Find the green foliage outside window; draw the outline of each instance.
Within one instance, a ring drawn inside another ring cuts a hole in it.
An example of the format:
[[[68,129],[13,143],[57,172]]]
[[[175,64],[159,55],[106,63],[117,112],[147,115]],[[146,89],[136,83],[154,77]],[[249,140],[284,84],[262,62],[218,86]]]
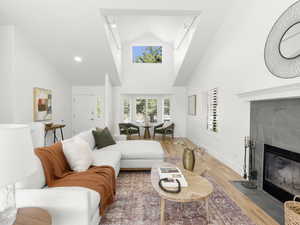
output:
[[[162,46],[134,46],[133,49],[133,62],[136,63],[162,63]]]
[[[146,120],[146,115],[151,122],[157,122],[157,99],[145,99],[137,98],[136,101],[136,120],[142,122]]]
[[[148,99],[147,115],[149,118],[151,123],[152,122],[157,122],[157,99]]]
[[[171,111],[170,109],[171,105],[170,100],[169,98],[165,98],[164,100],[163,98],[163,119],[164,121],[168,121],[171,120]]]

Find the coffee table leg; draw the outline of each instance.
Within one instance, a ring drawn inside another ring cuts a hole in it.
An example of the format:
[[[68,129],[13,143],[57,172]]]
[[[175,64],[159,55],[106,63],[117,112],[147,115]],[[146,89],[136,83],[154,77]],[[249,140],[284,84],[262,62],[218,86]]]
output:
[[[161,210],[160,211],[160,225],[165,225],[165,221],[164,217],[165,213],[164,210],[165,212],[165,201],[162,197],[160,203],[160,205]]]
[[[210,222],[209,207],[209,200],[208,196],[205,200],[205,206],[207,219],[208,225]]]

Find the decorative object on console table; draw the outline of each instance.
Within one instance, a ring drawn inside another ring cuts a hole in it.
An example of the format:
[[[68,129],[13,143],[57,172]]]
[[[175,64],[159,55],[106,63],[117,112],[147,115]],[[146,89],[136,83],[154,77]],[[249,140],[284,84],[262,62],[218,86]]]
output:
[[[242,181],[241,184],[245,187],[249,189],[256,189],[257,187],[256,181],[257,179],[257,172],[255,169],[255,154],[254,154],[256,143],[255,141],[250,139],[249,137],[245,137],[244,140],[244,150],[245,148],[244,157],[243,177],[243,178],[248,180],[244,181]],[[249,150],[248,169],[248,174],[247,171],[247,149]]]
[[[34,106],[34,114],[33,112],[34,121],[48,121],[52,119],[52,91],[47,89],[38,88],[34,88],[34,92],[33,96],[34,96],[33,102]]]
[[[51,217],[47,211],[43,209],[39,208],[20,208],[18,211],[15,223],[12,225],[51,225]]]
[[[0,162],[0,225],[12,225],[16,218],[17,208],[16,210],[15,191],[15,182],[20,181],[34,172],[36,168],[36,162],[34,157],[32,140],[29,126],[24,125],[8,124],[2,124],[0,127],[0,155],[1,153]]]
[[[61,134],[61,139],[64,140],[63,129],[66,125],[64,124],[55,124],[51,123],[51,124],[48,125],[47,123],[45,126],[45,146],[46,144],[46,138],[49,131],[53,131],[53,143],[57,142],[58,140],[57,133],[56,135],[56,130],[59,129]]]
[[[197,96],[195,95],[191,95],[193,96],[188,96],[188,115],[196,116],[196,106]]]

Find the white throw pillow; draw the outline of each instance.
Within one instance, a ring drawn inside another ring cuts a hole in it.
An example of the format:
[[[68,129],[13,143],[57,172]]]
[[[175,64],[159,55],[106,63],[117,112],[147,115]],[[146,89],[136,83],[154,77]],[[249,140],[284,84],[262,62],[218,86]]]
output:
[[[63,151],[66,158],[72,170],[78,172],[86,171],[91,165],[93,161],[92,151],[88,143],[82,139],[78,137],[74,137],[74,138],[63,141]]]
[[[91,149],[94,149],[96,144],[95,145],[95,140],[93,134],[92,135],[92,130],[94,130],[96,129],[91,129],[91,130],[85,131],[80,133],[75,136],[76,137],[78,137],[82,139],[87,142],[90,146]]]

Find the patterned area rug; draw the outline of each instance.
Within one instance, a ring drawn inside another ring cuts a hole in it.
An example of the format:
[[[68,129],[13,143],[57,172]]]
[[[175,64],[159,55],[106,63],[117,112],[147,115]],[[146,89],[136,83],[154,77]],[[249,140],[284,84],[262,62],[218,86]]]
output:
[[[109,208],[101,221],[101,225],[160,225],[160,198],[152,186],[150,172],[121,172],[117,181],[117,191],[116,200]],[[214,192],[209,200],[210,220],[210,225],[255,225],[227,195],[224,191],[221,186],[216,183],[211,177],[207,177],[214,186]],[[185,204],[171,202],[167,201],[165,213],[166,225],[207,225],[208,223],[206,219],[205,210],[203,202],[183,203]]]

